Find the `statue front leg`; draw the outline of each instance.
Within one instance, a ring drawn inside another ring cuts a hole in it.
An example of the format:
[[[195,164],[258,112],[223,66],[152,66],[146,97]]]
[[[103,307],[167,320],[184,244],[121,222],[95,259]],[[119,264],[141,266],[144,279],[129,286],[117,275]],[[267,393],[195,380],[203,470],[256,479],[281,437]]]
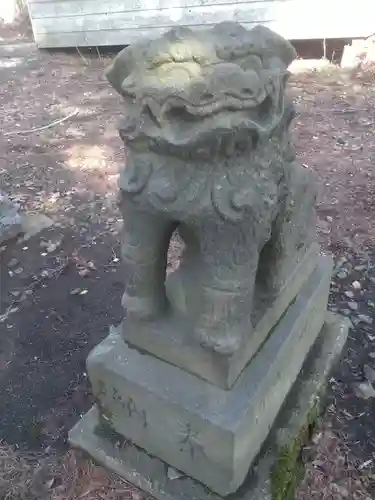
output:
[[[125,276],[125,290],[122,300],[122,304],[128,316],[143,320],[150,320],[164,313],[167,306],[167,301],[165,289],[165,279],[169,241],[174,228],[171,222],[160,216],[141,211],[130,202],[122,200],[120,207],[124,219],[121,251]]]
[[[257,240],[250,235],[252,229],[238,226],[222,224],[202,230],[200,241],[200,290],[195,333],[201,344],[211,349],[224,354],[231,354],[240,348],[246,336],[251,334],[253,327],[251,318],[255,281],[259,256],[259,246]]]

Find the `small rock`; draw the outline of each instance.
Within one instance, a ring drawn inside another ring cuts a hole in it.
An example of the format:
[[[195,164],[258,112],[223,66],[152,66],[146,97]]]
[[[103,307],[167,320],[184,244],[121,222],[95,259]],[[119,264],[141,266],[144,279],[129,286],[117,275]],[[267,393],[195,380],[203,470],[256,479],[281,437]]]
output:
[[[355,289],[359,290],[361,288],[361,284],[357,281],[355,281],[352,283],[352,287]]]
[[[167,475],[170,480],[175,480],[185,476],[184,475],[182,472],[181,472],[171,467],[168,467],[167,471]]]
[[[365,381],[354,385],[354,391],[357,397],[359,397],[366,400],[375,397],[375,390],[372,385],[369,381]]]
[[[344,279],[348,277],[348,274],[346,270],[343,269],[341,270],[337,273],[337,277],[340,279]]]
[[[354,301],[350,301],[349,303],[348,301],[348,306],[351,310],[355,311],[358,310],[358,303]]]
[[[346,297],[351,298],[355,297],[354,296],[354,293],[351,291],[345,291],[344,293]]]
[[[365,469],[371,466],[373,462],[373,459],[369,459],[358,466],[358,470],[361,471],[364,469]]]
[[[20,262],[16,259],[12,259],[8,262],[7,267],[10,269],[16,267],[19,263]]]
[[[360,314],[359,313],[358,318],[359,321],[367,324],[370,325],[373,323],[373,319],[370,316],[362,314]]]
[[[373,383],[375,382],[375,369],[368,365],[364,365],[363,371],[364,373],[365,378],[370,382]]]

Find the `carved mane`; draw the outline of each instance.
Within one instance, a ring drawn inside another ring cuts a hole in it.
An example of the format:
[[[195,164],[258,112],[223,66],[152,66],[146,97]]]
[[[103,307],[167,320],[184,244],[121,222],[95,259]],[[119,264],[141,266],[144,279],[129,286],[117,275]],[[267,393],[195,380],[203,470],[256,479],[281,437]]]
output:
[[[191,197],[184,195],[184,199],[203,199],[208,192],[212,203],[220,214],[235,221],[242,217],[242,211],[253,204],[253,197],[258,195],[248,186],[265,183],[268,191],[275,194],[272,204],[278,199],[277,188],[283,175],[283,167],[284,129],[291,113],[291,104],[285,102],[284,89],[289,74],[287,68],[296,55],[292,45],[266,27],[258,26],[249,31],[236,23],[227,22],[199,31],[182,28],[173,29],[153,41],[143,40],[121,51],[106,73],[108,80],[125,101],[126,114],[119,127],[121,136],[126,144],[128,152],[127,168],[122,172],[121,189],[138,197],[146,185],[153,204],[168,207],[172,211],[187,211],[181,204],[180,189],[192,190]],[[263,152],[266,147],[271,147],[269,157],[276,161],[273,166],[264,159],[269,156]],[[174,185],[174,168],[180,181]],[[174,157],[173,167],[164,159]],[[272,134],[276,139],[270,146]],[[242,189],[243,185],[247,186],[245,193]]]

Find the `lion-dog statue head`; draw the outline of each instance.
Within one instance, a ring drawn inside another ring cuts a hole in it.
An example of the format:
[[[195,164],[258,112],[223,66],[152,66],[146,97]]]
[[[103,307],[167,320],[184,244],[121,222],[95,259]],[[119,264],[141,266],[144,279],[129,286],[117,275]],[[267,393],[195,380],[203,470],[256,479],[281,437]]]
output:
[[[269,139],[274,133],[281,135],[293,116],[292,106],[285,103],[284,89],[288,74],[287,68],[296,55],[290,43],[264,26],[258,26],[249,31],[237,23],[225,22],[212,27],[194,31],[186,27],[175,28],[154,40],[142,40],[122,50],[107,71],[108,80],[125,101],[125,116],[120,126],[120,134],[127,147],[127,167],[122,171],[120,184],[122,191],[139,197],[147,184],[149,202],[157,209],[167,209],[177,218],[186,213],[188,200],[194,199],[200,203],[208,189],[214,207],[223,216],[236,220],[240,218],[243,206],[254,205],[251,186],[264,184],[261,196],[266,190],[272,194],[282,175],[283,165],[289,142],[278,136],[273,150],[266,155],[262,149],[269,146]],[[272,166],[267,159],[273,157]]]

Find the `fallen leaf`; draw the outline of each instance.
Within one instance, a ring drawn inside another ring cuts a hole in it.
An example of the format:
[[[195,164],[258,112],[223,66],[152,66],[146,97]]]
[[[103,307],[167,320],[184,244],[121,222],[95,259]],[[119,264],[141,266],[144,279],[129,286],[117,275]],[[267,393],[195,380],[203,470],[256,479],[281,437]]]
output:
[[[373,462],[373,460],[371,459],[369,459],[358,466],[358,470],[360,471],[370,466]]]

